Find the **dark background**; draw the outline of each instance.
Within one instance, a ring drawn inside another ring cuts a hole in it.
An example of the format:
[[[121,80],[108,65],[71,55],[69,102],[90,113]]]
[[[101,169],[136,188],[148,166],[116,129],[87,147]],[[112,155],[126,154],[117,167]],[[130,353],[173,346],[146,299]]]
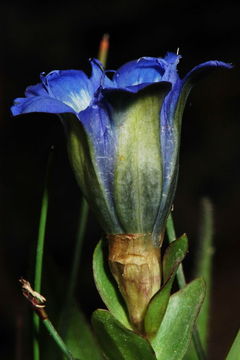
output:
[[[183,124],[179,184],[176,196],[174,214],[178,234],[185,232],[189,235],[190,247],[189,259],[193,258],[197,236],[199,217],[199,201],[205,195],[212,200],[215,210],[215,243],[213,301],[211,319],[210,360],[223,360],[237,330],[240,312],[239,261],[240,144],[240,117],[239,62],[240,4],[225,2],[159,1],[75,1],[69,0],[64,3],[50,2],[3,1],[0,6],[2,30],[0,80],[0,195],[0,263],[1,285],[0,310],[1,319],[0,338],[4,342],[0,347],[0,359],[19,359],[14,357],[17,329],[27,325],[21,325],[23,312],[27,313],[27,307],[20,293],[18,278],[22,275],[29,278],[33,262],[33,250],[37,235],[39,213],[47,158],[50,145],[55,144],[55,151],[50,186],[50,202],[46,244],[47,252],[66,273],[69,269],[78,220],[79,204],[81,195],[68,163],[63,132],[57,118],[53,116],[35,114],[14,119],[10,116],[9,108],[14,98],[22,96],[26,86],[39,82],[39,72],[60,69],[82,69],[89,71],[88,58],[97,56],[99,42],[103,33],[108,32],[111,38],[108,67],[114,69],[129,60],[143,56],[164,56],[166,51],[175,51],[179,46],[182,57],[178,72],[183,75],[194,66],[204,61],[216,59],[234,63],[234,71],[218,70],[199,83],[190,95],[184,115]],[[88,315],[101,303],[93,284],[90,264],[93,249],[102,232],[91,214],[80,269],[77,296],[82,307]],[[23,359],[28,359],[27,335],[24,334]],[[191,260],[186,260],[187,267],[191,267]]]

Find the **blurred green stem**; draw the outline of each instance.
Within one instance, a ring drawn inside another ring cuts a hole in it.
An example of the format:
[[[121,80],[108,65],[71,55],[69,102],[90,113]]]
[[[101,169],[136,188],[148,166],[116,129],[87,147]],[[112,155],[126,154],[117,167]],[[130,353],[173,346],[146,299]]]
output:
[[[49,171],[52,160],[53,152],[54,147],[51,147],[48,159],[45,178],[43,194],[41,208],[39,224],[37,244],[36,253],[35,269],[34,282],[34,288],[36,292],[40,293],[41,291],[42,267],[43,261],[44,244],[46,225],[47,216],[48,208],[48,185]],[[40,360],[39,337],[40,320],[38,315],[34,313],[33,316],[34,335],[33,342],[33,360]]]
[[[199,360],[206,360],[206,357],[204,351],[197,328],[195,328],[192,334],[192,337],[194,345],[195,350]],[[176,234],[173,219],[171,213],[170,214],[168,218],[166,226],[169,243],[170,243],[176,240]],[[177,273],[177,278],[178,284],[180,289],[184,287],[186,285],[186,281],[183,269],[182,264],[180,264]]]
[[[81,253],[82,246],[86,230],[87,223],[89,211],[89,207],[84,197],[82,200],[80,210],[80,216],[78,229],[77,234],[77,238],[75,247],[73,260],[72,267],[70,275],[69,287],[68,289],[66,302],[66,306],[68,306],[73,296],[77,279],[78,272]]]
[[[67,359],[71,360],[75,360],[74,359],[72,355],[68,349],[64,342],[58,333],[49,319],[48,318],[43,320],[43,324],[44,324],[46,328],[49,333],[53,338],[53,339],[60,349],[63,352]],[[38,316],[37,314],[36,316]]]
[[[205,299],[200,312],[198,319],[198,325],[201,337],[202,342],[205,349],[207,348],[208,332],[208,327],[210,307],[211,294],[212,280],[212,260],[214,252],[213,244],[214,230],[214,224],[213,207],[209,199],[203,198],[201,202],[201,219],[199,232],[198,247],[197,255],[195,263],[196,264],[195,273],[196,277],[202,276],[206,283],[206,294]]]

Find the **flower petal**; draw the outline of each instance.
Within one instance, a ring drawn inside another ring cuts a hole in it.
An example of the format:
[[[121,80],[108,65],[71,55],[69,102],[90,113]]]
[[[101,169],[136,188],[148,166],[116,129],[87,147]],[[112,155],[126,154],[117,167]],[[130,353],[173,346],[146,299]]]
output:
[[[177,72],[177,66],[181,58],[181,56],[177,54],[169,52],[169,54],[168,52],[164,58],[164,59],[168,65],[166,66],[164,74],[162,80],[171,82],[173,85],[180,80]]]
[[[38,83],[40,84],[33,85],[26,88],[25,95],[26,97],[39,96],[48,96],[48,94],[42,83]]]
[[[79,113],[80,120],[83,125],[88,137],[90,138],[92,143],[94,146],[94,152],[92,160],[97,169],[99,176],[99,180],[102,184],[111,201],[112,201],[112,189],[113,171],[115,156],[115,150],[116,142],[114,130],[113,125],[110,118],[107,110],[103,104],[96,104]]]
[[[55,70],[46,75],[42,73],[41,78],[42,82],[46,88],[49,96],[55,98],[69,106],[77,113],[78,113],[88,107],[90,104],[94,95],[95,89],[93,84],[84,72],[76,70],[62,70],[64,71]]]
[[[212,60],[212,61],[205,62],[196,66],[184,77],[182,81],[183,83],[183,87],[188,87],[190,92],[193,85],[198,81],[204,76],[208,75],[211,71],[216,69],[217,68],[224,68],[229,69],[233,68],[233,65],[231,64],[216,60]]]
[[[124,87],[118,87],[120,88],[115,87],[111,87],[102,89],[102,93],[104,94],[111,93],[109,92],[113,93],[116,89],[116,91],[128,92],[134,94],[135,94],[139,91],[153,84],[151,83],[142,83],[142,84],[130,86]]]
[[[161,81],[164,75],[167,65],[166,60],[159,58],[145,57],[142,58],[129,62],[124,65],[117,70],[113,77],[113,81],[117,86],[119,88],[125,88],[131,86],[138,85],[144,83],[150,83],[157,82]]]
[[[111,146],[112,142],[112,132],[108,125],[108,115],[104,108],[94,106],[80,113],[80,121],[70,114],[61,116],[67,132],[68,146],[68,150],[71,164],[74,170],[78,184],[91,205],[93,210],[97,215],[97,217],[105,232],[110,233],[122,233],[123,231],[118,222],[115,212],[112,195],[110,180],[112,176],[113,159],[114,155],[113,150]],[[96,120],[97,130],[93,125]]]
[[[66,113],[74,113],[74,110],[70,107],[59,101],[48,96],[34,96],[30,97],[24,98],[19,98],[15,99],[14,104],[11,108],[11,113],[12,111],[13,116],[19,115],[27,113],[37,112],[41,112],[57,114]]]
[[[163,162],[163,184],[161,204],[155,225],[153,235],[155,242],[157,241],[159,233],[161,230],[167,218],[174,196],[176,186],[178,170],[178,157],[180,142],[180,131],[183,112],[189,93],[196,82],[216,68],[225,68],[230,69],[233,65],[218,61],[208,61],[195,67],[185,76],[183,80],[178,79],[172,89],[172,90],[166,98],[161,113],[161,147]]]
[[[90,79],[92,83],[95,90],[93,91],[96,91],[100,86],[103,88],[110,88],[115,87],[115,86],[111,79],[109,79],[106,75],[107,71],[105,72],[102,64],[99,60],[95,59],[91,59],[90,62],[92,69],[92,73]]]

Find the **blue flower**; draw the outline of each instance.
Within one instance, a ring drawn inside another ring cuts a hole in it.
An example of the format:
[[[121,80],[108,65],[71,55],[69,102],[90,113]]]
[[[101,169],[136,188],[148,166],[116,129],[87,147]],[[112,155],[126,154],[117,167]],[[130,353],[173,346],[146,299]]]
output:
[[[169,52],[164,58],[144,57],[127,63],[114,72],[111,79],[97,60],[91,60],[92,74],[88,78],[84,72],[75,70],[53,71],[46,75],[41,73],[41,83],[26,89],[25,97],[16,99],[12,109],[13,116],[33,112],[42,112],[59,114],[65,127],[68,143],[69,156],[78,182],[84,195],[90,203],[105,231],[110,234],[125,233],[152,233],[156,244],[162,232],[173,201],[177,180],[181,122],[184,107],[191,88],[201,76],[218,67],[231,68],[231,65],[218,61],[209,61],[195,67],[182,79],[178,76],[177,65],[181,56]]]

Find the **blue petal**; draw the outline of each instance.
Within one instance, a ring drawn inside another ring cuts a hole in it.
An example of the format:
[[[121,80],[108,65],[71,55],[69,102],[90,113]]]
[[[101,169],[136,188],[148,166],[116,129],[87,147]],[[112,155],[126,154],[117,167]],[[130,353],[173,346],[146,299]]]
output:
[[[57,99],[69,106],[77,113],[87,108],[91,103],[96,89],[96,85],[88,78],[84,72],[76,70],[67,70],[61,71],[58,70],[50,72],[48,75],[41,74],[41,79],[48,92],[49,96]]]
[[[233,66],[224,62],[218,61],[209,61],[201,64],[195,67],[185,76],[183,80],[178,77],[176,69],[177,64],[180,58],[180,56],[172,53],[168,53],[164,59],[168,59],[166,60],[173,65],[169,66],[164,75],[164,80],[171,82],[173,86],[171,91],[166,98],[162,110],[162,123],[163,127],[172,123],[174,114],[176,110],[177,102],[182,103],[182,109],[183,109],[191,89],[195,84],[195,83],[201,79],[201,77],[205,76],[213,70],[217,68],[225,68],[229,69]]]
[[[106,205],[108,209],[106,213],[111,220],[110,221],[112,231],[122,232],[122,229],[117,219],[113,198],[113,190],[112,188],[114,171],[116,150],[116,144],[115,131],[107,109],[102,102],[101,104],[90,106],[79,114],[79,118],[86,132],[90,145],[91,160],[95,170],[95,173],[98,179],[98,183],[100,186],[100,191],[105,200]],[[90,184],[89,192],[94,193],[94,189],[92,189]],[[101,213],[103,209],[99,208],[97,212]],[[98,207],[97,201],[96,206]]]
[[[224,68],[229,69],[233,68],[233,65],[228,63],[223,62],[221,61],[213,60],[211,61],[205,62],[194,67],[191,71],[187,73],[183,80],[183,85],[184,87],[186,83],[189,87],[189,88],[193,86],[202,76],[203,75],[205,76],[215,68]]]
[[[167,66],[167,62],[163,59],[160,58],[144,57],[137,60],[132,61],[127,63],[118,69],[114,75],[113,80],[118,88],[124,88],[130,86],[138,85],[144,83],[149,83],[158,82],[162,80]]]
[[[103,68],[104,68],[102,64],[99,60],[95,59],[91,59],[90,62],[92,69],[92,73],[90,79],[92,83],[95,90],[96,92],[100,85],[103,89],[104,87],[109,88],[107,87],[111,88],[115,86],[113,82],[106,76],[106,73]]]
[[[161,148],[163,160],[163,171],[164,175],[163,182],[163,188],[161,204],[154,229],[154,238],[156,239],[168,215],[174,194],[178,170],[178,154],[180,142],[180,133],[181,123],[184,107],[191,89],[195,84],[199,80],[217,67],[231,69],[233,65],[218,61],[208,61],[195,67],[185,76],[183,80],[177,79],[171,91],[166,98],[161,111]],[[169,61],[173,60],[173,56],[167,59]]]
[[[228,68],[228,69],[232,67],[232,65],[223,62],[217,61],[209,61],[199,65],[195,67],[181,80],[177,76],[173,85],[171,92],[167,96],[164,103],[161,114],[161,127],[162,131],[161,136],[161,142],[163,151],[165,154],[164,158],[167,167],[169,167],[174,149],[175,143],[175,139],[177,135],[174,130],[173,122],[179,122],[190,91],[194,84],[204,76],[205,76],[211,71],[219,67]],[[174,60],[174,54],[170,53],[167,56],[168,62],[172,61],[173,67],[176,66],[179,58],[175,57],[175,63]],[[173,75],[174,77],[177,71],[173,69],[171,72],[169,68],[169,76],[173,79]],[[166,171],[166,177],[168,177],[170,171]],[[178,110],[180,111],[180,114],[177,114]],[[171,79],[168,80],[171,82]]]
[[[27,113],[38,112],[52,113],[56,114],[65,113],[75,113],[73,109],[70,107],[55,99],[53,99],[47,96],[34,96],[36,97],[20,98],[15,99],[14,104],[11,108],[11,111],[14,116]]]
[[[168,52],[164,58],[164,59],[168,65],[166,66],[164,74],[162,80],[172,82],[170,83],[174,84],[179,81],[179,77],[177,73],[177,66],[181,57],[180,55],[174,53]]]
[[[174,53],[168,52],[164,58],[168,65],[163,76],[163,80],[172,83],[172,89],[167,96],[164,102],[161,112],[161,125],[162,129],[168,131],[169,125],[171,128],[172,115],[175,110],[177,101],[181,90],[182,84],[177,72],[177,66],[181,57],[180,55]],[[164,148],[164,139],[163,135],[161,140]]]
[[[181,60],[181,55],[173,53],[174,52],[167,52],[165,56],[164,55],[164,59],[167,63],[171,65],[175,65],[176,66],[179,62],[180,58]]]
[[[104,88],[102,91],[103,95],[105,93],[112,93],[122,91],[128,93],[132,93],[134,94],[147,87],[152,85],[152,83],[142,83],[142,84],[131,86],[123,87],[115,88],[117,87],[112,87]]]
[[[47,96],[48,94],[42,83],[38,83],[40,84],[33,85],[26,88],[25,95],[26,97],[39,96]]]
[[[80,113],[79,118],[84,127],[87,134],[90,138],[94,146],[95,158],[97,166],[98,167],[100,176],[105,188],[110,196],[112,196],[112,191],[111,187],[113,175],[113,171],[115,154],[115,140],[116,142],[113,126],[107,110],[103,104],[94,105],[89,107],[85,110]]]
[[[90,78],[92,82],[97,81],[98,84],[99,84],[99,79],[101,79],[104,74],[103,66],[101,62],[97,59],[94,58],[89,60],[91,67],[92,73],[91,71],[91,76]],[[96,87],[100,85],[98,85],[96,83],[95,89]]]

